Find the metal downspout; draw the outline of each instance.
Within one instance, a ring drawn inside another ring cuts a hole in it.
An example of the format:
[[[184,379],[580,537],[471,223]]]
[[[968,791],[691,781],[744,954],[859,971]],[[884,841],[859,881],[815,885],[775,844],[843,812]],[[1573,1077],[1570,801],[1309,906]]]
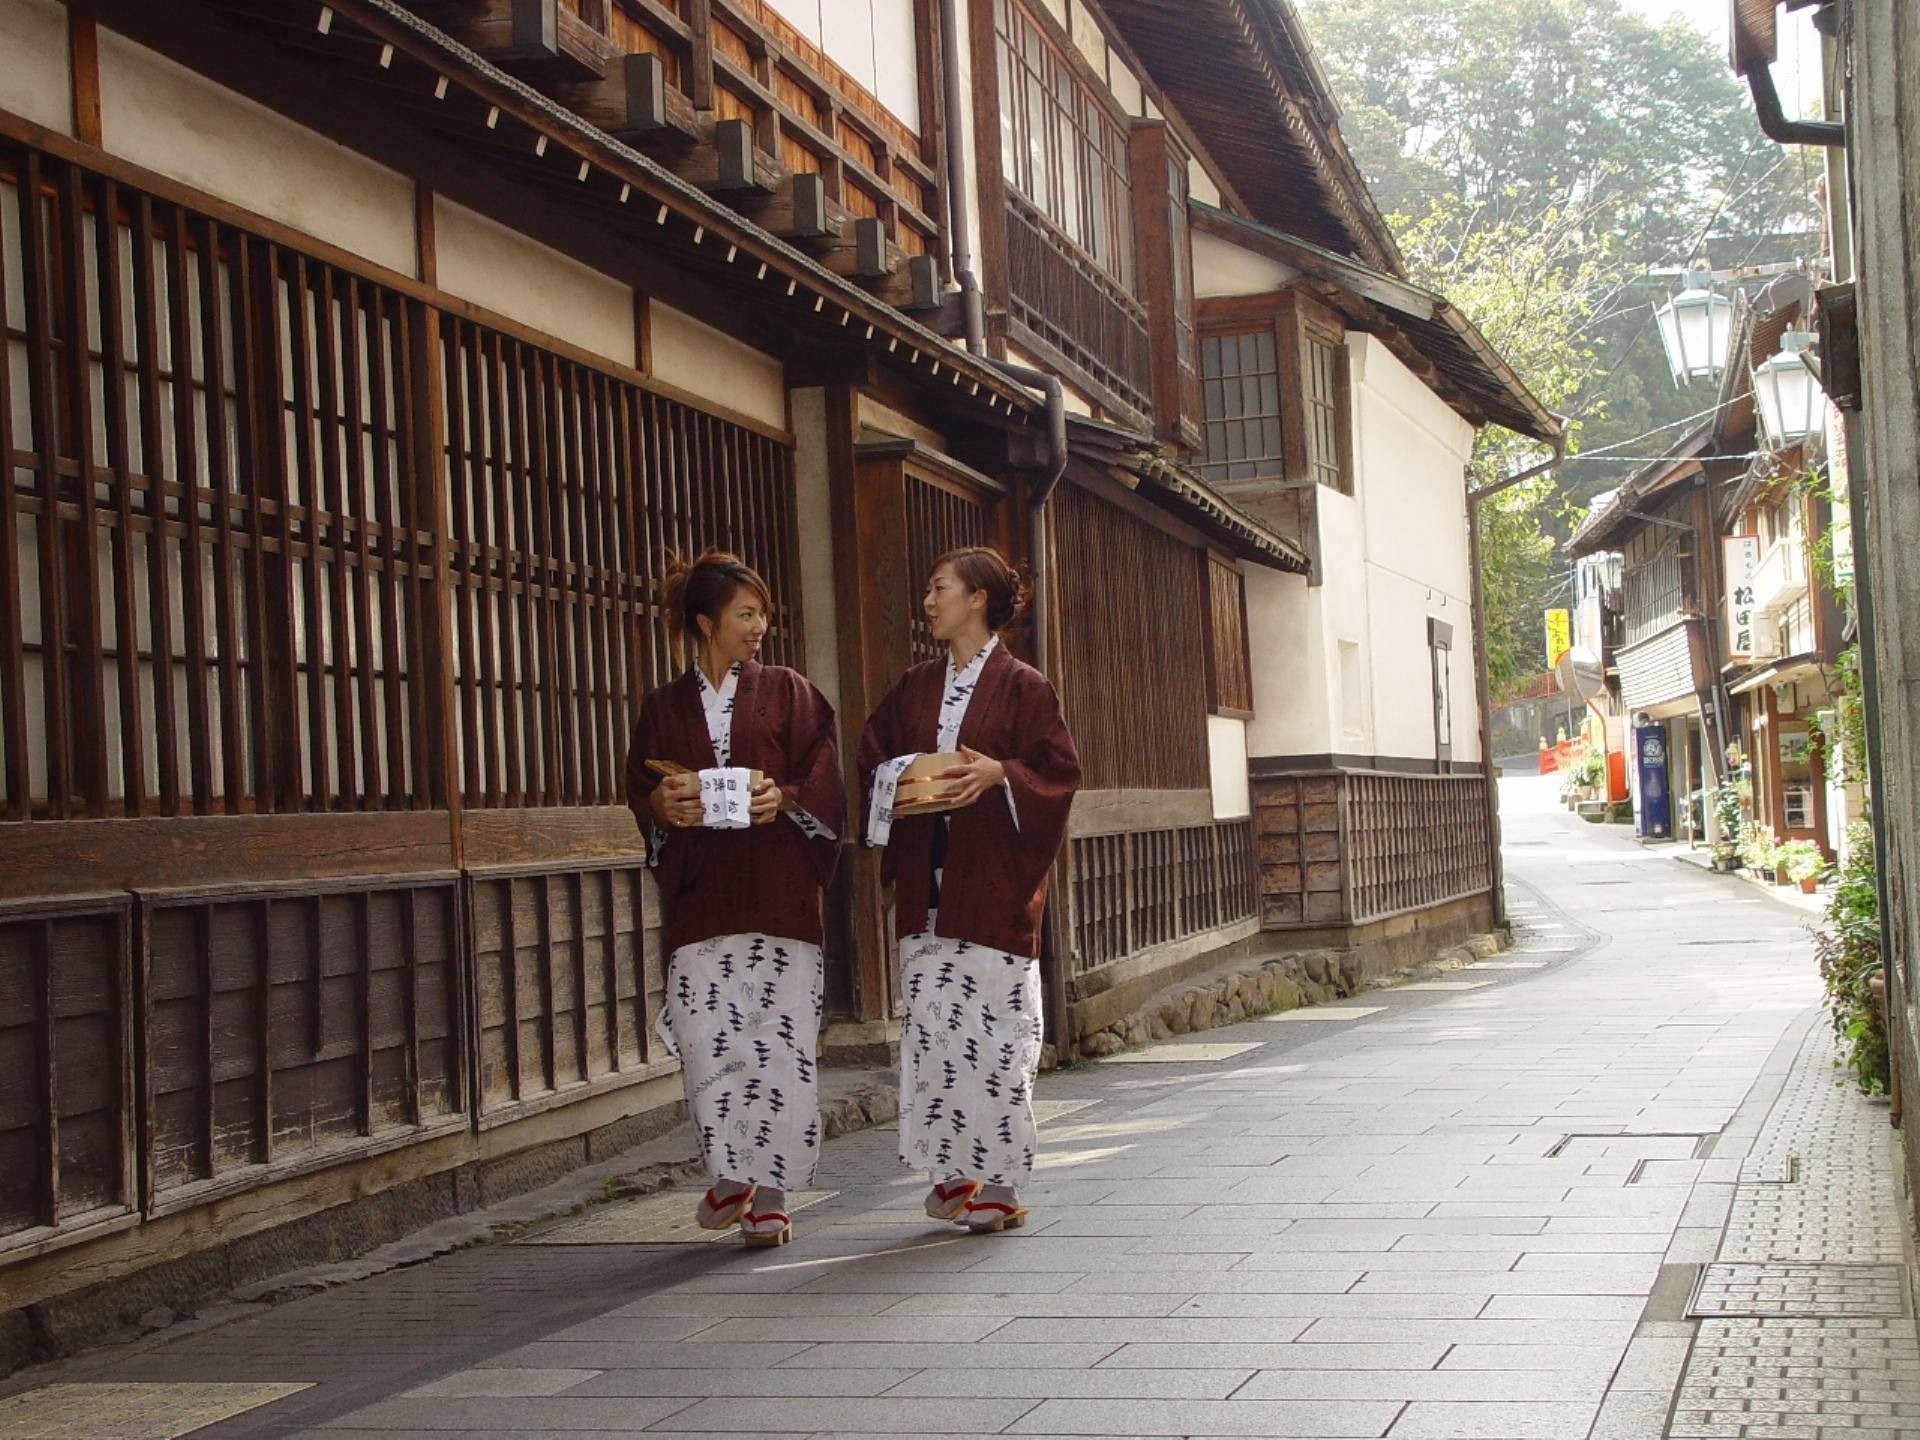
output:
[[[1561,423],[1561,432],[1553,438],[1550,458],[1478,490],[1466,490],[1475,675],[1482,771],[1490,842],[1490,896],[1496,926],[1507,922],[1496,768],[1492,752],[1491,699],[1486,640],[1479,518],[1481,502],[1552,469],[1565,459],[1565,429],[1569,418],[1555,414],[1553,418]]]
[[[1752,95],[1756,116],[1763,134],[1780,144],[1832,148],[1845,146],[1847,137],[1846,124],[1834,121],[1793,121],[1786,117],[1768,63],[1761,61],[1748,66],[1743,72]]]

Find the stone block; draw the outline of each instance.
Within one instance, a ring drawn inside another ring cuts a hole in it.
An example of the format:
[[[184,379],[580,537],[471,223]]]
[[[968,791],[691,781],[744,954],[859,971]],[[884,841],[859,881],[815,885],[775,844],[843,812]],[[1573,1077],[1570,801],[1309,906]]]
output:
[[[1101,1058],[1116,1054],[1126,1048],[1123,1039],[1106,1029],[1081,1038],[1079,1047],[1083,1055],[1093,1058]]]
[[[1489,959],[1501,953],[1504,947],[1499,936],[1490,933],[1473,935],[1466,943],[1467,947],[1476,959]]]

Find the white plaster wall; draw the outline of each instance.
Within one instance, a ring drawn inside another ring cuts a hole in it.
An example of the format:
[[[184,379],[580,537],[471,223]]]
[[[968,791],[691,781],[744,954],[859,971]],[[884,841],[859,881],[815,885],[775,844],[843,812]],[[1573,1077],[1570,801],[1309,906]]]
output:
[[[104,28],[99,32],[103,146],[110,152],[400,272],[413,275],[416,265],[412,182]]]
[[[448,292],[631,369],[636,365],[633,289],[484,216],[437,195],[434,199],[436,271],[439,286]]]
[[[1474,430],[1373,337],[1354,333],[1348,339],[1353,398],[1355,498],[1321,494],[1323,559],[1330,584],[1342,572],[1363,576],[1363,597],[1371,740],[1360,752],[1399,758],[1431,758],[1434,745],[1427,619],[1436,618],[1453,626],[1450,677],[1453,760],[1479,758],[1471,626],[1471,583],[1467,548],[1464,468],[1473,448]],[[1351,516],[1356,523],[1327,525],[1329,516]]]
[[[837,645],[837,598],[835,588],[825,391],[816,387],[793,391],[792,408],[796,444],[795,473],[802,623],[805,630],[805,671],[838,712],[841,692]]]
[[[1280,289],[1299,277],[1299,271],[1211,235],[1195,230],[1192,237],[1196,298],[1266,294]]]
[[[782,363],[711,326],[655,300],[651,307],[652,370],[657,379],[690,395],[783,430],[788,424],[784,375]]]
[[[1373,664],[1375,649],[1372,619],[1377,607],[1366,558],[1365,517],[1358,499],[1322,487],[1317,496],[1323,579],[1319,589],[1322,599],[1323,644],[1329,689],[1325,744],[1295,746],[1289,753],[1375,754],[1379,752],[1378,702],[1382,692]],[[1358,645],[1360,664],[1342,663],[1341,644]]]
[[[1189,160],[1188,177],[1189,193],[1192,198],[1217,208],[1222,208],[1222,196],[1218,184],[1197,157]],[[1194,239],[1198,241],[1200,237],[1196,235]]]
[[[72,134],[72,107],[65,7],[54,0],[0,0],[0,108],[63,134]]]
[[[912,0],[767,0],[770,6],[898,117],[917,130],[920,124],[916,50]]]
[[[1251,672],[1255,717],[1247,723],[1245,741],[1252,757],[1328,753],[1336,750],[1334,724],[1335,701],[1325,634],[1324,587],[1310,587],[1304,578],[1261,567],[1247,567],[1246,586]]]
[[[1208,716],[1208,727],[1213,819],[1220,820],[1243,818],[1251,814],[1246,722],[1232,717]]]

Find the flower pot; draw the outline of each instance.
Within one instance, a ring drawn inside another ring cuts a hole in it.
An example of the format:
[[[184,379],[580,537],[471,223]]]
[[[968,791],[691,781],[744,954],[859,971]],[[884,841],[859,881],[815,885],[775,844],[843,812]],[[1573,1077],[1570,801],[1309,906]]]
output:
[[[1773,873],[1773,882],[1779,886],[1786,886],[1793,883],[1785,868],[1776,868]]]
[[[1817,893],[1818,876],[1810,876],[1798,881],[1802,893],[1811,895]]]

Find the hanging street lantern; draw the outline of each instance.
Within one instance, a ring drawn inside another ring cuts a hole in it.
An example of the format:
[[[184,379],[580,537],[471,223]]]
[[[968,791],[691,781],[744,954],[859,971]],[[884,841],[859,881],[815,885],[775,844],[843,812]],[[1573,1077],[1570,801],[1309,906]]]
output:
[[[1711,290],[1711,273],[1704,271],[1687,271],[1682,291],[1656,310],[1658,326],[1676,387],[1697,380],[1717,380],[1724,370],[1733,327],[1735,305],[1731,300]]]
[[[1752,370],[1752,385],[1764,432],[1776,447],[1787,447],[1824,434],[1826,405],[1823,392],[1802,353],[1814,338],[1807,332],[1789,330],[1782,335],[1780,351]]]

